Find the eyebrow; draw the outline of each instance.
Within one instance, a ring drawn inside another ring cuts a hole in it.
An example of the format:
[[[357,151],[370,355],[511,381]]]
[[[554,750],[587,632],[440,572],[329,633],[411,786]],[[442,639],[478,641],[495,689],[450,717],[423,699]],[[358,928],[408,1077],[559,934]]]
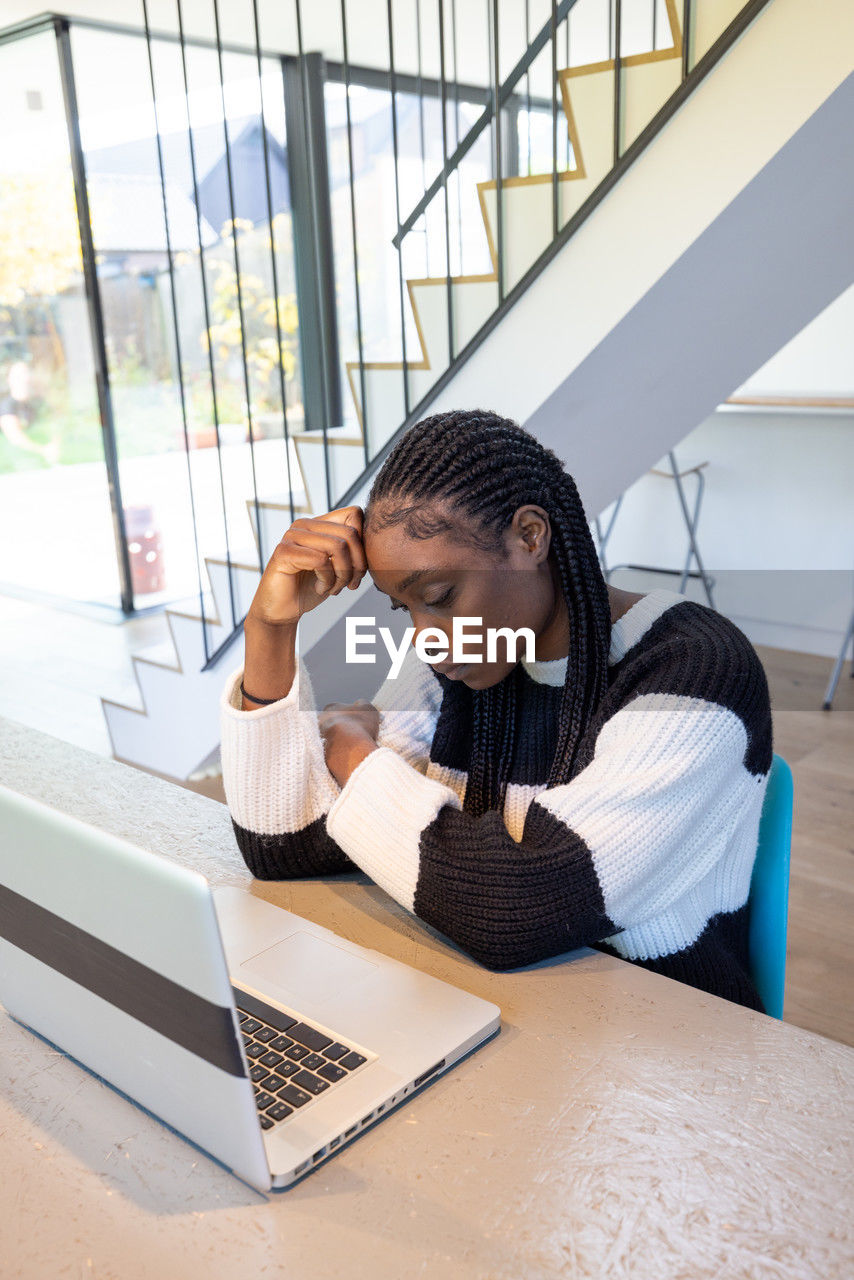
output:
[[[423,568],[414,571],[407,575],[402,581],[398,583],[395,589],[397,594],[401,594],[422,577],[433,571],[431,569]]]

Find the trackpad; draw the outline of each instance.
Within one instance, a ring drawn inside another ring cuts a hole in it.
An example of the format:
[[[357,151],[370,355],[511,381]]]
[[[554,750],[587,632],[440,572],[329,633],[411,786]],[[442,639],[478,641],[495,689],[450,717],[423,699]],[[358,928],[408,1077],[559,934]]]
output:
[[[366,977],[379,966],[304,932],[297,932],[263,951],[241,964],[235,977],[242,977],[254,987],[276,987],[284,1003],[303,1002],[320,1003]]]

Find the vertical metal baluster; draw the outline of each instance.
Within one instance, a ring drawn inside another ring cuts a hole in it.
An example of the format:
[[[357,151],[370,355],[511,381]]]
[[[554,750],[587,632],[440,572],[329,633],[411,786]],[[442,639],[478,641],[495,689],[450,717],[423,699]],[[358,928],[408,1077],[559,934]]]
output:
[[[218,409],[215,368],[212,343],[210,339],[211,326],[206,265],[201,225],[200,201],[195,152],[195,143],[191,121],[189,101],[189,82],[186,55],[186,47],[181,0],[176,0],[176,7],[187,119],[188,142],[192,181],[196,231],[199,247],[199,255],[205,327],[207,337],[208,360],[212,400],[212,409],[217,447],[217,456],[226,549],[226,558],[229,568],[229,589],[232,626],[236,627],[238,623],[234,589],[231,572],[231,557],[225,485],[220,444],[220,422]]]
[[[152,46],[147,0],[142,0],[143,16],[152,96],[159,175],[160,179],[171,299],[171,307],[175,338],[176,360],[183,430],[186,449],[191,513],[196,561],[205,661],[210,657],[204,601],[204,596],[190,455],[186,399],[183,375],[183,366],[175,283],[174,264],[169,224],[166,188],[153,59]]]
[[[652,50],[655,51],[657,46],[657,14],[658,0],[652,0]]]
[[[400,227],[399,155],[394,48],[392,0],[387,0],[387,13],[392,120],[392,127],[395,191],[396,222]],[[405,415],[408,419],[410,409],[410,400],[408,378],[405,320],[403,267],[402,258],[403,249],[401,243],[398,252],[399,295],[403,373],[403,386]]]
[[[426,161],[426,145],[424,105],[422,51],[421,10],[421,0],[415,0],[417,66],[416,89],[418,100],[419,124],[419,135],[422,175],[422,185],[425,190],[427,186],[426,175],[427,170]],[[424,247],[425,275],[430,276],[430,241],[427,216],[425,212],[424,219]]]
[[[502,140],[500,94],[499,39],[499,9],[498,0],[492,0],[492,43],[493,71],[492,82],[496,186],[497,209],[496,224],[496,247],[499,306],[504,301],[503,204],[502,165]]]
[[[571,8],[565,13],[566,35],[565,66],[568,71],[571,65],[571,30],[570,26],[571,16]],[[570,170],[570,137],[569,133],[568,120],[566,120],[564,126],[565,146],[566,162],[565,169]],[[575,164],[575,158],[573,155],[571,163]]]
[[[691,23],[692,15],[692,0],[684,0],[683,9],[682,40],[682,80],[686,79],[691,69],[690,62]]]
[[[552,135],[552,229],[553,239],[557,237],[559,228],[559,190],[558,167],[558,123],[557,58],[557,9],[556,0],[551,1],[551,34],[550,38],[551,56]]]
[[[447,166],[448,160],[447,97],[444,16],[444,0],[438,0],[440,71],[440,98],[442,117],[442,158],[443,170],[445,238],[446,242],[446,286],[447,320],[449,351],[449,364],[453,362],[455,356],[453,302],[453,288],[451,280],[449,200]]]
[[[289,444],[290,440],[287,414],[285,374],[282,359],[282,336],[280,312],[278,274],[273,223],[274,216],[271,186],[270,165],[265,109],[263,99],[262,62],[258,8],[258,0],[252,0],[256,59],[258,76],[266,198],[270,243],[273,293],[274,297],[278,369],[283,418],[286,470],[291,522],[295,517]]]
[[[252,417],[251,394],[246,345],[246,336],[237,230],[233,174],[229,131],[227,118],[224,82],[223,53],[220,28],[218,0],[213,0],[213,9],[223,122],[227,184],[231,219],[236,291],[241,343],[241,351],[249,436],[251,471],[258,541],[259,569],[263,573],[265,566],[265,550],[263,545],[254,450],[254,434]]]
[[[526,92],[527,143],[527,162],[526,169],[529,176],[531,172],[532,162],[532,132],[531,109],[532,103],[530,77],[530,66],[525,72]],[[526,48],[530,47],[530,7],[529,0],[525,0],[525,40]]]
[[[302,92],[303,118],[306,155],[310,154],[311,140],[309,126],[309,97],[306,77],[307,73],[305,58],[300,0],[295,0],[295,11],[298,47],[298,56],[300,71],[300,83]],[[332,418],[330,399],[330,390],[325,384],[327,379],[324,379],[323,397],[324,401],[322,427],[327,508],[329,511],[333,506],[331,472],[328,431],[328,425]],[[317,246],[315,245],[315,262],[320,276],[320,265],[317,260]],[[310,182],[314,182],[314,166],[310,165]],[[324,342],[324,330],[321,324],[320,339]],[[324,357],[324,367],[328,363]]]
[[[358,260],[358,245],[355,194],[355,179],[353,167],[353,144],[350,99],[350,79],[347,30],[346,0],[341,0],[341,12],[343,43],[343,61],[350,188],[350,204],[357,331],[364,458],[366,466],[370,460],[365,381],[363,335]]]
[[[451,0],[452,51],[453,63],[454,89],[455,149],[459,147],[460,139],[460,102],[457,45],[456,10],[456,0]],[[459,273],[464,274],[462,230],[462,209],[461,192],[462,186],[460,169],[458,165],[455,174],[455,181],[457,202],[459,265]]]
[[[621,106],[622,96],[621,73],[621,14],[622,0],[615,0],[614,67],[614,136],[613,163],[616,165],[620,157],[621,127]]]

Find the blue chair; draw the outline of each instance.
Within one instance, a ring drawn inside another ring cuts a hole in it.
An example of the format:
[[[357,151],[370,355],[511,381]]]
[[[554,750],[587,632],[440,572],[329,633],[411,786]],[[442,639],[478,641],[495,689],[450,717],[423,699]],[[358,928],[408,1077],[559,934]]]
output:
[[[788,899],[793,800],[793,783],[791,769],[783,757],[774,754],[762,809],[757,850],[749,894],[749,959],[752,978],[768,1014],[782,1020],[784,997]]]

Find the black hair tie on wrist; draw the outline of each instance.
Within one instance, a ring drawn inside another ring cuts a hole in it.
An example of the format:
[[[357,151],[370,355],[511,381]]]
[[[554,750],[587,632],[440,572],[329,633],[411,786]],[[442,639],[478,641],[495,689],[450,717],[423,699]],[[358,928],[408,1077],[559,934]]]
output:
[[[250,694],[246,691],[242,679],[240,685],[240,692],[245,699],[256,703],[263,706],[272,704],[281,699],[262,699]]]

